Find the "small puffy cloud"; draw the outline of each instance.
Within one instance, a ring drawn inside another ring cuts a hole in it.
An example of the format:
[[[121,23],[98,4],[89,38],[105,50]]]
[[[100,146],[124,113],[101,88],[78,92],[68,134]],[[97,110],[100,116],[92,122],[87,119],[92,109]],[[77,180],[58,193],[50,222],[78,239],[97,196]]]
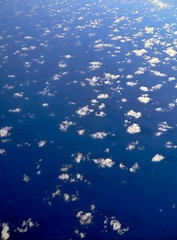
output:
[[[158,85],[152,86],[152,90],[151,88],[152,92],[154,90],[158,90],[164,85],[160,84],[156,84]]]
[[[7,127],[5,127],[1,129],[0,130],[0,135],[1,139],[2,137],[6,137],[10,135],[9,131],[13,128],[11,127],[5,126]]]
[[[27,221],[23,221],[22,225],[20,226],[22,227],[18,227],[17,230],[18,231],[21,233],[24,233],[28,231],[29,229],[30,228],[39,226],[38,225],[38,224],[33,222],[31,218],[30,217]]]
[[[26,175],[28,174],[24,174],[23,177],[23,181],[25,182],[29,182],[30,180],[30,178]]]
[[[101,167],[103,168],[107,167],[111,167],[115,164],[111,158],[105,158],[107,159],[101,158],[97,159],[93,159],[93,161]]]
[[[107,133],[103,132],[96,132],[96,133],[89,135],[93,138],[98,139],[102,139],[106,137],[107,135]]]
[[[59,175],[58,179],[63,180],[64,181],[69,180],[70,176],[68,175],[70,174],[64,173],[60,175]]]
[[[89,82],[89,84],[92,86],[98,85],[98,80],[101,78],[99,77],[94,76],[94,77],[90,79],[88,78],[85,79]]]
[[[148,97],[148,94],[144,94],[142,95],[137,99],[141,102],[146,104],[152,99]]]
[[[114,45],[112,44],[108,44],[100,43],[96,45],[94,45],[95,48],[100,49],[104,48],[105,47],[114,47]]]
[[[48,142],[46,140],[38,142],[38,146],[41,147],[42,147]]]
[[[116,232],[120,235],[122,235],[126,232],[129,231],[129,227],[125,228],[122,228],[122,224],[117,220],[116,219],[115,217],[111,217],[110,224],[111,228],[112,226],[113,231],[118,231]],[[104,222],[106,223],[107,222],[107,218]]]
[[[75,155],[75,160],[78,164],[79,163],[83,160],[85,160],[85,156],[84,158],[82,153],[77,153],[76,157]]]
[[[91,224],[93,217],[91,213],[90,212],[86,213],[85,213],[81,211],[79,211],[76,216],[78,218],[81,225],[87,225]]]
[[[108,73],[105,73],[105,78],[108,80],[114,80],[120,77],[120,75],[116,75]]]
[[[14,96],[16,98],[20,97],[19,98],[23,97],[23,94],[25,93],[21,92],[19,93],[15,93]]]
[[[72,56],[68,54],[69,55],[64,55],[65,58],[68,59],[72,57]]]
[[[131,151],[132,150],[136,148],[136,145],[140,142],[137,141],[135,142],[133,142],[128,145],[126,149],[127,150]]]
[[[127,85],[133,87],[138,84],[135,82],[126,82]]]
[[[163,160],[164,158],[165,157],[159,154],[157,154],[152,158],[152,162],[158,162]]]
[[[145,67],[139,67],[137,71],[136,70],[135,74],[140,75],[140,74],[144,74],[144,72],[148,69]]]
[[[122,36],[114,36],[114,37],[110,39],[112,40],[116,40],[114,41],[122,39]]]
[[[4,149],[0,149],[0,154],[4,155],[3,154],[7,151]]]
[[[98,106],[100,110],[106,107],[105,106],[105,105],[106,104],[102,103]]]
[[[10,229],[7,223],[3,223],[2,226],[1,239],[4,240],[5,240],[9,239],[10,235],[9,230],[10,232]]]
[[[107,115],[102,111],[101,110],[98,114],[96,111],[95,115],[99,117],[105,117]]]
[[[86,130],[82,129],[77,131],[79,135],[82,135],[86,132],[84,131]]]
[[[169,76],[168,81],[173,81],[177,79],[174,77],[170,77]]]
[[[62,131],[66,132],[67,131],[69,126],[74,125],[76,124],[71,121],[66,120],[64,121],[59,125],[59,129]]]
[[[87,105],[81,108],[78,108],[80,109],[76,111],[77,114],[81,116],[85,116],[89,114],[94,111],[93,109],[89,109],[89,106]]]
[[[114,23],[118,23],[126,19],[125,16],[123,16],[121,17],[116,19]]]
[[[162,77],[166,77],[167,75],[158,71],[152,70],[151,69],[151,73],[152,73],[157,76]]]
[[[133,124],[132,125],[128,127],[127,132],[131,134],[133,134],[141,132],[141,130],[138,124],[135,123]]]
[[[55,81],[59,80],[61,76],[60,74],[54,74],[54,76],[52,76],[52,79]]]
[[[64,61],[60,61],[58,64],[59,67],[62,68],[66,68],[67,66],[67,65]]]
[[[132,110],[131,110],[127,112],[126,116],[129,116],[137,118],[137,119],[141,117],[141,112],[136,112]]]
[[[140,89],[141,90],[145,92],[149,91],[149,89],[147,87],[143,86],[141,86]]]
[[[146,49],[142,49],[138,50],[134,50],[133,52],[138,56],[141,56],[148,51],[144,50]]]
[[[89,70],[90,68],[92,71],[100,68],[102,64],[101,62],[95,61],[94,62],[90,62]]]
[[[48,107],[48,103],[43,103],[42,106],[44,107]]]
[[[170,48],[166,48],[168,49],[163,51],[170,56],[171,57],[172,57],[176,56],[177,52],[177,51],[175,51],[173,47],[168,47]]]
[[[100,94],[96,97],[99,99],[105,99],[109,97],[109,95],[107,94]]]
[[[21,112],[21,109],[19,108],[15,108],[17,109],[9,109],[8,112],[16,113]]]
[[[154,27],[145,27],[145,29],[146,33],[153,34],[154,32]]]
[[[70,201],[70,197],[69,194],[65,193],[64,195],[63,193],[64,200],[65,202],[69,202]]]
[[[129,169],[131,173],[132,172],[137,172],[135,171],[139,169],[139,167],[138,163],[136,163]]]
[[[155,64],[160,63],[160,60],[156,57],[154,57],[151,59],[147,61],[149,62],[151,66],[155,66]]]
[[[167,122],[165,120],[164,122],[160,122],[158,125],[158,128],[159,132],[156,132],[155,135],[158,136],[162,135],[163,133],[168,131],[168,129],[173,129],[173,127],[169,126]]]

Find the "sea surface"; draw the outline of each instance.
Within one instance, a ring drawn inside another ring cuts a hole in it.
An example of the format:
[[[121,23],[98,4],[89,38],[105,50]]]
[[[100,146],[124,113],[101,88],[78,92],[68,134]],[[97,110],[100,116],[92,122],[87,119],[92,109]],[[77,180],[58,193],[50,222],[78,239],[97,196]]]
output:
[[[0,2],[0,235],[2,240],[73,240],[77,239],[108,240],[118,239],[135,240],[177,240],[177,57],[177,2],[173,0],[168,1],[154,0],[88,0],[37,0],[5,0]]]

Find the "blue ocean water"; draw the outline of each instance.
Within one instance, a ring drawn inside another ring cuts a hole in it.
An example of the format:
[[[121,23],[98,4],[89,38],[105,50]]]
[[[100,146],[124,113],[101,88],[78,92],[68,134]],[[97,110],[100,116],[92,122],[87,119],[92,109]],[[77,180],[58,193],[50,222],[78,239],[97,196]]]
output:
[[[159,239],[177,239],[177,214],[176,210],[177,198],[176,188],[177,184],[177,159],[176,155],[177,145],[176,135],[177,95],[176,68],[177,28],[176,20],[177,14],[177,5],[175,1],[148,0],[144,1],[133,0],[89,1],[64,0],[38,1],[5,0],[0,2],[0,104],[0,194],[0,227],[1,239],[39,239],[43,240],[78,239]]]

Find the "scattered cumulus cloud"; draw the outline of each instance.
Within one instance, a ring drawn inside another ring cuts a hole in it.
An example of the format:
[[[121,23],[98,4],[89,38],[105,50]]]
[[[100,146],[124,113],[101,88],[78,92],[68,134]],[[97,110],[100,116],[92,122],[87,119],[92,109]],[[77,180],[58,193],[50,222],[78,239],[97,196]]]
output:
[[[135,134],[141,132],[141,130],[138,124],[135,123],[133,124],[132,125],[128,127],[127,132],[131,134]]]
[[[163,160],[164,158],[165,157],[159,154],[157,154],[152,158],[152,162],[159,162]]]

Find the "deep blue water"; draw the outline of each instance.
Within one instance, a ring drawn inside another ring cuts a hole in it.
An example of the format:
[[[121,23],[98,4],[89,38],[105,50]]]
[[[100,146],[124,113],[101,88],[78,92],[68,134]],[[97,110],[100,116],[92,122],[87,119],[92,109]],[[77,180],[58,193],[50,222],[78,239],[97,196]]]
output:
[[[141,1],[136,0],[128,1],[123,0],[99,1],[56,1],[35,1],[8,0],[0,2],[0,124],[0,228],[2,239],[42,240],[79,239],[153,239],[177,239],[177,191],[177,159],[176,155],[177,147],[176,133],[177,121],[177,84],[176,80],[177,30],[177,5],[175,1],[155,1],[151,0]],[[140,128],[129,131],[134,124]],[[150,101],[144,102],[148,96]],[[154,157],[160,161],[153,161]]]

